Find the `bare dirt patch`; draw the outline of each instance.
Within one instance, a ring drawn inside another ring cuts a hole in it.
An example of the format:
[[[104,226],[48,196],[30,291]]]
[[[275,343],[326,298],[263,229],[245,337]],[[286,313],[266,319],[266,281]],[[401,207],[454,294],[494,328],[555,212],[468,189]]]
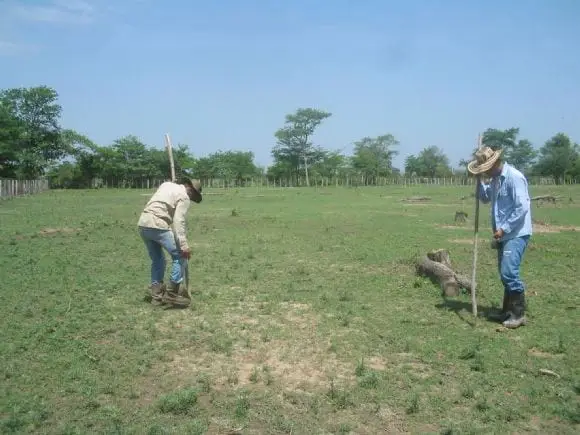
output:
[[[555,358],[559,356],[536,348],[532,348],[528,350],[528,354],[535,357],[542,358]]]
[[[63,227],[65,228],[44,228],[39,231],[39,235],[47,236],[51,235],[62,234],[72,234],[76,233],[80,231],[80,229],[73,228],[69,228]]]
[[[533,223],[533,232],[538,233],[556,233],[566,231],[580,231],[580,227],[570,226],[565,226],[551,225],[547,223],[542,221],[534,220]]]
[[[165,376],[180,378],[194,378],[201,372],[206,373],[212,379],[212,388],[217,390],[244,387],[251,385],[267,385],[274,383],[277,387],[288,390],[318,391],[327,389],[332,379],[336,385],[351,385],[356,381],[354,366],[338,360],[335,355],[328,351],[331,343],[328,339],[317,334],[318,316],[313,313],[310,306],[306,304],[285,302],[280,304],[281,316],[265,321],[250,316],[259,316],[259,310],[250,308],[251,303],[244,303],[242,307],[237,307],[224,314],[222,321],[225,330],[239,329],[238,334],[242,339],[236,341],[229,353],[215,352],[195,346],[181,350],[172,355],[171,361],[164,369]],[[276,329],[283,338],[269,337]],[[159,330],[166,329],[160,325]]]
[[[473,244],[473,240],[469,239],[450,239],[449,241],[450,243],[463,244]]]
[[[449,229],[469,230],[473,231],[473,228],[469,228],[468,226],[448,225],[436,225],[438,228]]]

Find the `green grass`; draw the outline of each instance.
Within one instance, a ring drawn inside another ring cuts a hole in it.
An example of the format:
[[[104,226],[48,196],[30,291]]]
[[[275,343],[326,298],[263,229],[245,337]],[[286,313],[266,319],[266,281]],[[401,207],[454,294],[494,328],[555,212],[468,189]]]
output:
[[[468,275],[471,271],[473,199],[461,200],[472,188],[430,187],[418,188],[305,189],[208,191],[201,205],[192,205],[188,221],[194,256],[190,262],[193,303],[187,310],[162,310],[141,300],[148,284],[149,260],[136,230],[137,217],[148,198],[143,191],[109,191],[55,192],[0,202],[1,286],[0,327],[0,432],[72,434],[96,433],[151,434],[188,433],[224,433],[233,429],[246,433],[508,433],[577,433],[580,429],[580,325],[578,288],[580,232],[563,227],[580,224],[580,187],[532,187],[532,195],[554,192],[566,199],[555,205],[533,205],[533,217],[554,231],[534,234],[521,271],[528,286],[528,325],[513,331],[499,331],[495,323],[472,318],[469,294],[444,301],[435,285],[414,275],[413,258],[432,249],[447,248],[455,268]],[[502,292],[489,239],[488,206],[482,206],[477,294],[480,313],[499,303]],[[401,199],[414,195],[430,195],[431,204],[407,204]],[[469,212],[469,222],[456,226],[453,220],[456,209]],[[559,377],[541,375],[539,369],[553,370]]]

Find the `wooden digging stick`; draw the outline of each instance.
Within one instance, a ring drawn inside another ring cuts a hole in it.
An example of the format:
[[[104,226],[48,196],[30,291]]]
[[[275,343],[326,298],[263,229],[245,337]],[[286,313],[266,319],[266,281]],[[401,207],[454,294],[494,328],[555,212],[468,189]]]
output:
[[[478,255],[478,241],[479,219],[479,207],[480,203],[479,196],[480,175],[477,174],[475,184],[475,206],[474,229],[473,254],[473,258],[471,282],[472,311],[474,317],[477,318],[476,282],[477,259]],[[479,134],[478,139],[478,150],[481,149],[482,143],[482,136],[483,135]]]
[[[172,145],[171,140],[169,134],[165,134],[165,141],[170,163],[171,177],[172,182],[176,182],[175,168],[172,150]],[[182,274],[184,276],[185,286],[185,292],[188,298],[191,299],[189,291],[189,275],[188,262],[185,258],[184,262],[182,258],[181,264]],[[176,244],[179,246],[177,239],[175,236]]]

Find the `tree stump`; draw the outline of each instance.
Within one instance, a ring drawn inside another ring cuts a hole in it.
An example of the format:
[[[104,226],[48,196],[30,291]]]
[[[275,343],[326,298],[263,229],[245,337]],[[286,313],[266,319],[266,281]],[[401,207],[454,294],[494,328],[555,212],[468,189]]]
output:
[[[467,216],[468,218],[468,213],[467,213],[463,211],[456,211],[454,221],[457,222],[466,222]]]
[[[430,252],[416,262],[416,273],[420,276],[428,277],[433,283],[439,285],[444,296],[458,296],[462,288],[471,293],[471,284],[470,279],[454,271],[451,265],[449,253],[447,250],[439,249]]]

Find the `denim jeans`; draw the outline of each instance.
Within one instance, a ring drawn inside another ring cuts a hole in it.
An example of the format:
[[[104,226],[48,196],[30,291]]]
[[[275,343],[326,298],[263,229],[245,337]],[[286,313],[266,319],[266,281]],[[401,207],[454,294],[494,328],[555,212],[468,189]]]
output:
[[[520,265],[529,241],[529,236],[517,237],[501,242],[498,248],[498,264],[499,272],[504,288],[505,294],[517,292],[522,294],[525,290],[525,286],[520,277]]]
[[[163,230],[143,227],[139,227],[139,232],[146,246],[149,255],[151,259],[151,284],[155,284],[163,282],[165,272],[166,264],[165,256],[163,250],[164,249],[171,255],[171,265],[170,280],[174,283],[181,283],[183,279],[181,266],[182,264],[181,252],[177,246],[173,232],[170,230]]]

